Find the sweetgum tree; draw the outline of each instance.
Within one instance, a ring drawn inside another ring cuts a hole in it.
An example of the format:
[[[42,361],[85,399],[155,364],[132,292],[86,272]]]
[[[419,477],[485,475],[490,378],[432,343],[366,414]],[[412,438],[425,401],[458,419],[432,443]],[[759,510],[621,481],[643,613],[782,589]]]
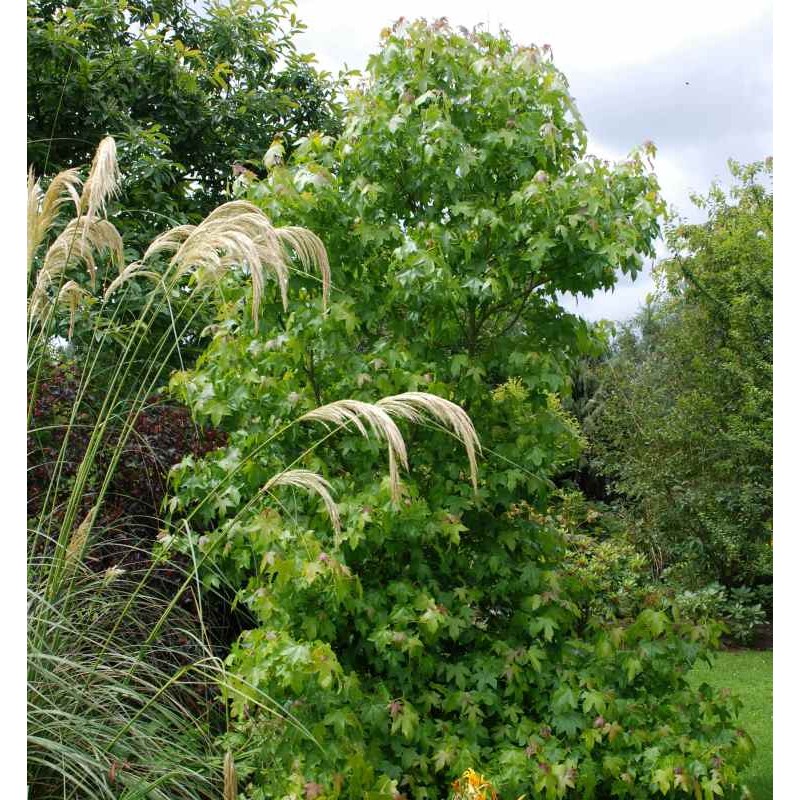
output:
[[[736,781],[736,767],[751,745],[732,725],[732,708],[705,688],[700,696],[690,692],[683,676],[717,631],[688,625],[656,606],[632,620],[585,620],[585,587],[560,568],[562,540],[543,512],[554,473],[577,454],[580,436],[559,402],[569,359],[595,345],[585,323],[558,306],[557,292],[591,292],[613,284],[617,269],[635,275],[657,232],[658,188],[639,151],[615,166],[585,154],[585,131],[561,74],[538,47],[518,48],[505,36],[452,31],[445,23],[416,23],[387,30],[362,86],[352,93],[342,138],[308,137],[288,166],[275,165],[269,180],[242,187],[245,198],[261,206],[276,224],[301,224],[321,234],[329,253],[334,287],[326,314],[311,279],[297,271],[287,313],[277,297],[263,297],[257,326],[247,316],[248,292],[230,285],[212,344],[195,370],[175,374],[171,387],[193,410],[229,432],[229,445],[210,459],[185,459],[173,472],[171,544],[203,553],[206,583],[231,582],[255,621],[233,647],[227,664],[242,684],[230,703],[236,724],[229,736],[249,797],[444,797],[454,777],[470,765],[486,772],[508,796],[646,797],[659,792],[717,794]],[[365,401],[418,389],[457,402],[468,411],[480,434],[484,454],[477,489],[471,485],[466,457],[444,427],[404,427],[411,463],[398,499],[392,495],[379,445],[354,430],[292,422],[314,407],[347,397]],[[269,477],[289,466],[322,471],[340,497],[341,532],[329,525],[319,501],[298,493],[260,491]],[[275,698],[278,716],[255,714],[252,686]],[[257,751],[241,746],[255,728],[263,744]],[[307,728],[306,734],[284,721],[288,714]]]

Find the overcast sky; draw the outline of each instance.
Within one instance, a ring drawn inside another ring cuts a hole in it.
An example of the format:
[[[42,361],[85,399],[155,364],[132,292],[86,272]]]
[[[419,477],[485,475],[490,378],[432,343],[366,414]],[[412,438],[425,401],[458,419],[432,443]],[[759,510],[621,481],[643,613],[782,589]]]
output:
[[[667,202],[689,219],[700,219],[688,198],[691,191],[704,192],[714,178],[726,183],[728,157],[745,162],[764,158],[772,153],[772,4],[761,0],[674,0],[656,7],[636,0],[607,0],[603,3],[523,0],[373,0],[297,0],[298,15],[309,27],[296,43],[301,50],[316,53],[320,66],[336,74],[341,68],[364,69],[368,56],[378,49],[379,31],[401,16],[434,19],[445,15],[452,25],[488,24],[494,32],[502,24],[519,44],[551,44],[556,64],[566,76],[589,131],[590,151],[605,158],[621,158],[648,138],[657,144],[656,170]],[[591,319],[606,318],[621,320],[633,315],[652,285],[648,270],[634,282],[622,276],[614,292],[565,303]]]

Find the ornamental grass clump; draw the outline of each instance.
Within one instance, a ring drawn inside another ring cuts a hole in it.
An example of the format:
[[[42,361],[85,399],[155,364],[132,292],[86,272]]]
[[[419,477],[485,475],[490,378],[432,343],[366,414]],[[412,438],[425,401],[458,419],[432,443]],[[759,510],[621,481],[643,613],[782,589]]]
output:
[[[219,796],[221,757],[215,747],[213,731],[224,723],[207,692],[224,674],[195,614],[175,607],[166,630],[147,645],[151,629],[168,600],[141,583],[141,578],[118,569],[96,574],[70,557],[70,588],[49,600],[45,577],[50,566],[47,556],[30,561],[28,595],[28,796],[45,800],[60,798],[213,798]]]
[[[231,278],[250,282],[254,323],[264,294],[263,272],[272,268],[284,304],[294,260],[305,270],[317,264],[322,274],[324,306],[331,287],[325,250],[319,238],[302,228],[274,229],[262,211],[243,203],[224,205],[195,229],[166,235],[160,242],[181,239],[173,258],[164,264],[158,246],[147,253],[147,269],[140,262],[124,265],[124,247],[113,221],[111,202],[121,187],[114,140],[103,139],[84,182],[76,168],[53,177],[45,191],[31,172],[28,178],[28,310],[29,474],[46,478],[30,499],[28,545],[28,781],[32,798],[216,798],[237,796],[235,757],[218,739],[229,724],[227,701],[245,691],[252,706],[285,720],[293,717],[257,688],[238,678],[234,686],[221,659],[229,634],[211,627],[205,608],[221,606],[213,593],[199,594],[198,553],[173,563],[152,558],[153,539],[141,539],[142,519],[128,518],[110,490],[131,455],[141,420],[149,415],[167,364],[191,330],[194,317],[172,319],[171,327],[153,332],[152,323],[181,296],[201,309],[204,299],[197,292]],[[285,470],[270,484],[325,487],[325,481]],[[69,404],[49,419],[50,406],[64,396]],[[156,516],[143,526],[148,532],[161,522]]]

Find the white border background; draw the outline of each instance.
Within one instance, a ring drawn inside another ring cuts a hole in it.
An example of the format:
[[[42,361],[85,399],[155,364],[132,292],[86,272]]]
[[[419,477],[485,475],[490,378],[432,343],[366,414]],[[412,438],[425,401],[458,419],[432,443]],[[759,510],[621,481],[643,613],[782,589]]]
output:
[[[2,339],[2,471],[2,578],[0,582],[0,660],[3,713],[0,717],[3,798],[26,797],[25,690],[26,479],[25,404],[25,274],[25,185],[26,161],[25,14],[21,0],[7,0],[2,4],[0,33],[2,60],[3,159],[8,171],[6,191],[2,195],[3,246]],[[794,680],[800,669],[798,602],[800,555],[797,533],[798,459],[798,340],[800,329],[796,323],[800,298],[797,247],[792,235],[798,228],[798,124],[796,104],[798,96],[800,13],[791,0],[775,2],[774,44],[775,120],[774,136],[776,217],[775,234],[775,545],[775,742],[775,798],[800,797],[795,767],[800,715],[800,691]],[[613,31],[617,39],[633,14],[640,16],[664,7],[649,4],[576,2],[561,5],[579,21],[583,13],[603,13],[589,26],[595,36]],[[716,13],[723,27],[728,3],[696,0],[693,5],[705,15]],[[330,4],[345,24],[361,4],[342,1]],[[301,0],[299,14],[314,29],[313,2]],[[691,17],[684,17],[669,23],[691,25]],[[658,24],[654,24],[650,38],[658,40]],[[405,14],[417,10],[411,0]],[[660,16],[673,14],[670,6]]]

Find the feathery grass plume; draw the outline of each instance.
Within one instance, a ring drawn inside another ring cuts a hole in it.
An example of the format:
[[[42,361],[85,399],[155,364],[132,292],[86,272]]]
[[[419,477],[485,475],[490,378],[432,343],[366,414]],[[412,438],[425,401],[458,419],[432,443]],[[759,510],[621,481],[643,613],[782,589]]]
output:
[[[121,236],[113,224],[104,219],[83,216],[71,220],[62,231],[46,255],[43,270],[47,272],[65,268],[69,260],[75,257],[85,261],[91,282],[93,287],[96,279],[96,265],[93,257],[87,257],[87,254],[108,252],[115,265],[120,269],[124,263],[124,246]],[[78,240],[78,231],[82,234]]]
[[[121,237],[113,224],[104,219],[91,219],[86,216],[72,219],[51,245],[46,254],[30,298],[30,315],[32,319],[41,318],[49,302],[47,290],[71,263],[84,262],[93,286],[96,279],[96,267],[95,254],[108,252],[115,263],[121,268],[124,257],[124,249]]]
[[[72,200],[77,217],[80,213],[80,198],[78,190],[82,182],[78,168],[71,168],[58,173],[50,183],[44,194],[40,211],[40,222],[45,232],[51,226],[58,211],[63,203]]]
[[[30,302],[33,309],[41,310],[43,299],[42,294],[54,277],[61,272],[73,258],[84,261],[94,283],[96,268],[90,247],[97,251],[108,250],[119,264],[123,259],[123,246],[121,238],[112,224],[98,218],[98,211],[105,212],[105,202],[118,191],[120,177],[116,157],[116,146],[112,137],[106,137],[99,145],[81,195],[77,194],[82,181],[77,169],[69,169],[56,174],[44,194],[31,169],[28,174],[27,241],[28,271],[32,269],[33,259],[47,232],[52,226],[61,206],[71,198],[75,208],[77,217],[71,221],[49,249]],[[80,226],[81,230],[80,240],[76,235]]]
[[[159,274],[151,270],[145,270],[143,262],[136,261],[120,269],[119,273],[108,286],[104,293],[104,300],[108,300],[112,293],[131,278],[135,276],[145,277],[158,282],[162,278]]]
[[[83,298],[89,296],[89,293],[73,280],[69,280],[62,285],[57,297],[57,302],[66,304],[69,309],[70,318],[68,332],[68,339],[72,338],[74,330],[74,325],[77,311]]]
[[[449,426],[465,448],[469,459],[471,480],[474,489],[477,490],[477,465],[476,452],[481,453],[481,445],[473,424],[468,414],[457,404],[433,394],[421,392],[408,392],[397,395],[389,396],[378,400],[376,405],[384,409],[388,413],[416,423],[423,421],[425,413],[431,415],[444,425]]]
[[[221,277],[228,267],[241,263],[250,271],[253,287],[252,319],[257,320],[264,284],[263,267],[271,267],[278,283],[284,308],[288,307],[288,271],[285,254],[275,238],[274,229],[269,220],[257,207],[242,201],[236,201],[222,205],[213,211],[187,238],[176,253],[171,262],[180,270],[193,264],[210,272],[213,277]]]
[[[145,253],[142,260],[144,261],[161,252],[168,252],[175,253],[186,239],[198,226],[189,224],[174,227],[157,236],[151,243]]]
[[[64,272],[69,264],[82,261],[85,265],[91,281],[93,282],[96,274],[96,264],[91,240],[75,237],[74,232],[70,235],[65,235],[63,231],[49,247],[45,256],[43,264],[38,274],[38,279],[49,284]]]
[[[67,546],[65,561],[65,570],[67,574],[71,574],[78,565],[83,555],[94,520],[96,512],[96,507],[92,507],[83,520],[73,533]]]
[[[37,274],[37,279],[29,298],[29,313],[31,320],[37,320],[42,318],[50,304],[48,289],[65,271],[69,263],[81,261],[86,265],[87,270],[91,276],[96,275],[96,266],[90,242],[77,239],[73,236],[71,241],[61,234],[53,243],[48,250],[43,265]]]
[[[38,225],[40,214],[41,192],[39,181],[35,179],[32,166],[28,171],[27,188],[27,206],[26,210],[27,230],[27,258],[28,272],[30,273],[34,254],[41,240]]]
[[[284,309],[288,307],[288,284],[290,261],[289,249],[293,250],[304,269],[316,265],[321,272],[323,288],[323,305],[327,308],[331,285],[329,264],[326,251],[320,239],[310,231],[299,227],[275,228],[260,208],[246,201],[231,201],[215,209],[197,226],[179,225],[156,238],[145,253],[144,262],[160,252],[173,252],[170,265],[175,271],[175,279],[193,271],[199,283],[220,280],[229,268],[238,265],[246,267],[250,274],[253,287],[252,316],[256,322],[263,293],[265,268],[270,267],[277,281]]]
[[[304,269],[309,270],[315,265],[319,268],[322,280],[323,294],[323,310],[327,309],[329,303],[331,284],[331,273],[326,250],[321,240],[312,232],[304,228],[296,226],[287,226],[276,229],[278,236],[294,250]]]
[[[40,183],[35,177],[31,167],[28,176],[27,233],[27,249],[28,271],[30,271],[35,253],[52,225],[61,206],[71,198],[76,210],[76,215],[80,213],[80,199],[77,190],[82,182],[77,169],[68,169],[57,174],[52,180],[43,195]]]
[[[269,479],[262,489],[268,491],[275,486],[291,486],[305,489],[316,493],[322,500],[332,524],[337,534],[341,532],[341,524],[338,510],[331,493],[333,487],[320,475],[312,471],[300,469],[296,470],[287,470]]]
[[[121,270],[124,263],[124,244],[122,238],[114,225],[106,219],[98,218],[92,218],[88,216],[77,217],[69,222],[60,235],[67,239],[71,236],[75,236],[79,229],[85,239],[97,253],[108,252],[114,264]]]
[[[227,750],[224,757],[223,770],[224,783],[223,794],[224,800],[235,800],[238,796],[237,776],[234,758],[230,750]]]
[[[345,399],[316,408],[300,417],[300,421],[316,421],[335,424],[346,427],[351,424],[366,438],[369,434],[367,427],[362,420],[366,421],[371,431],[380,438],[387,442],[389,457],[389,468],[392,499],[396,501],[400,499],[400,487],[398,461],[407,471],[408,467],[406,446],[400,431],[385,409],[376,405],[357,400]]]
[[[89,219],[94,219],[98,216],[98,212],[106,213],[106,202],[119,192],[120,174],[117,161],[116,144],[113,137],[107,136],[100,143],[97,149],[86,181],[81,196],[81,208]]]

